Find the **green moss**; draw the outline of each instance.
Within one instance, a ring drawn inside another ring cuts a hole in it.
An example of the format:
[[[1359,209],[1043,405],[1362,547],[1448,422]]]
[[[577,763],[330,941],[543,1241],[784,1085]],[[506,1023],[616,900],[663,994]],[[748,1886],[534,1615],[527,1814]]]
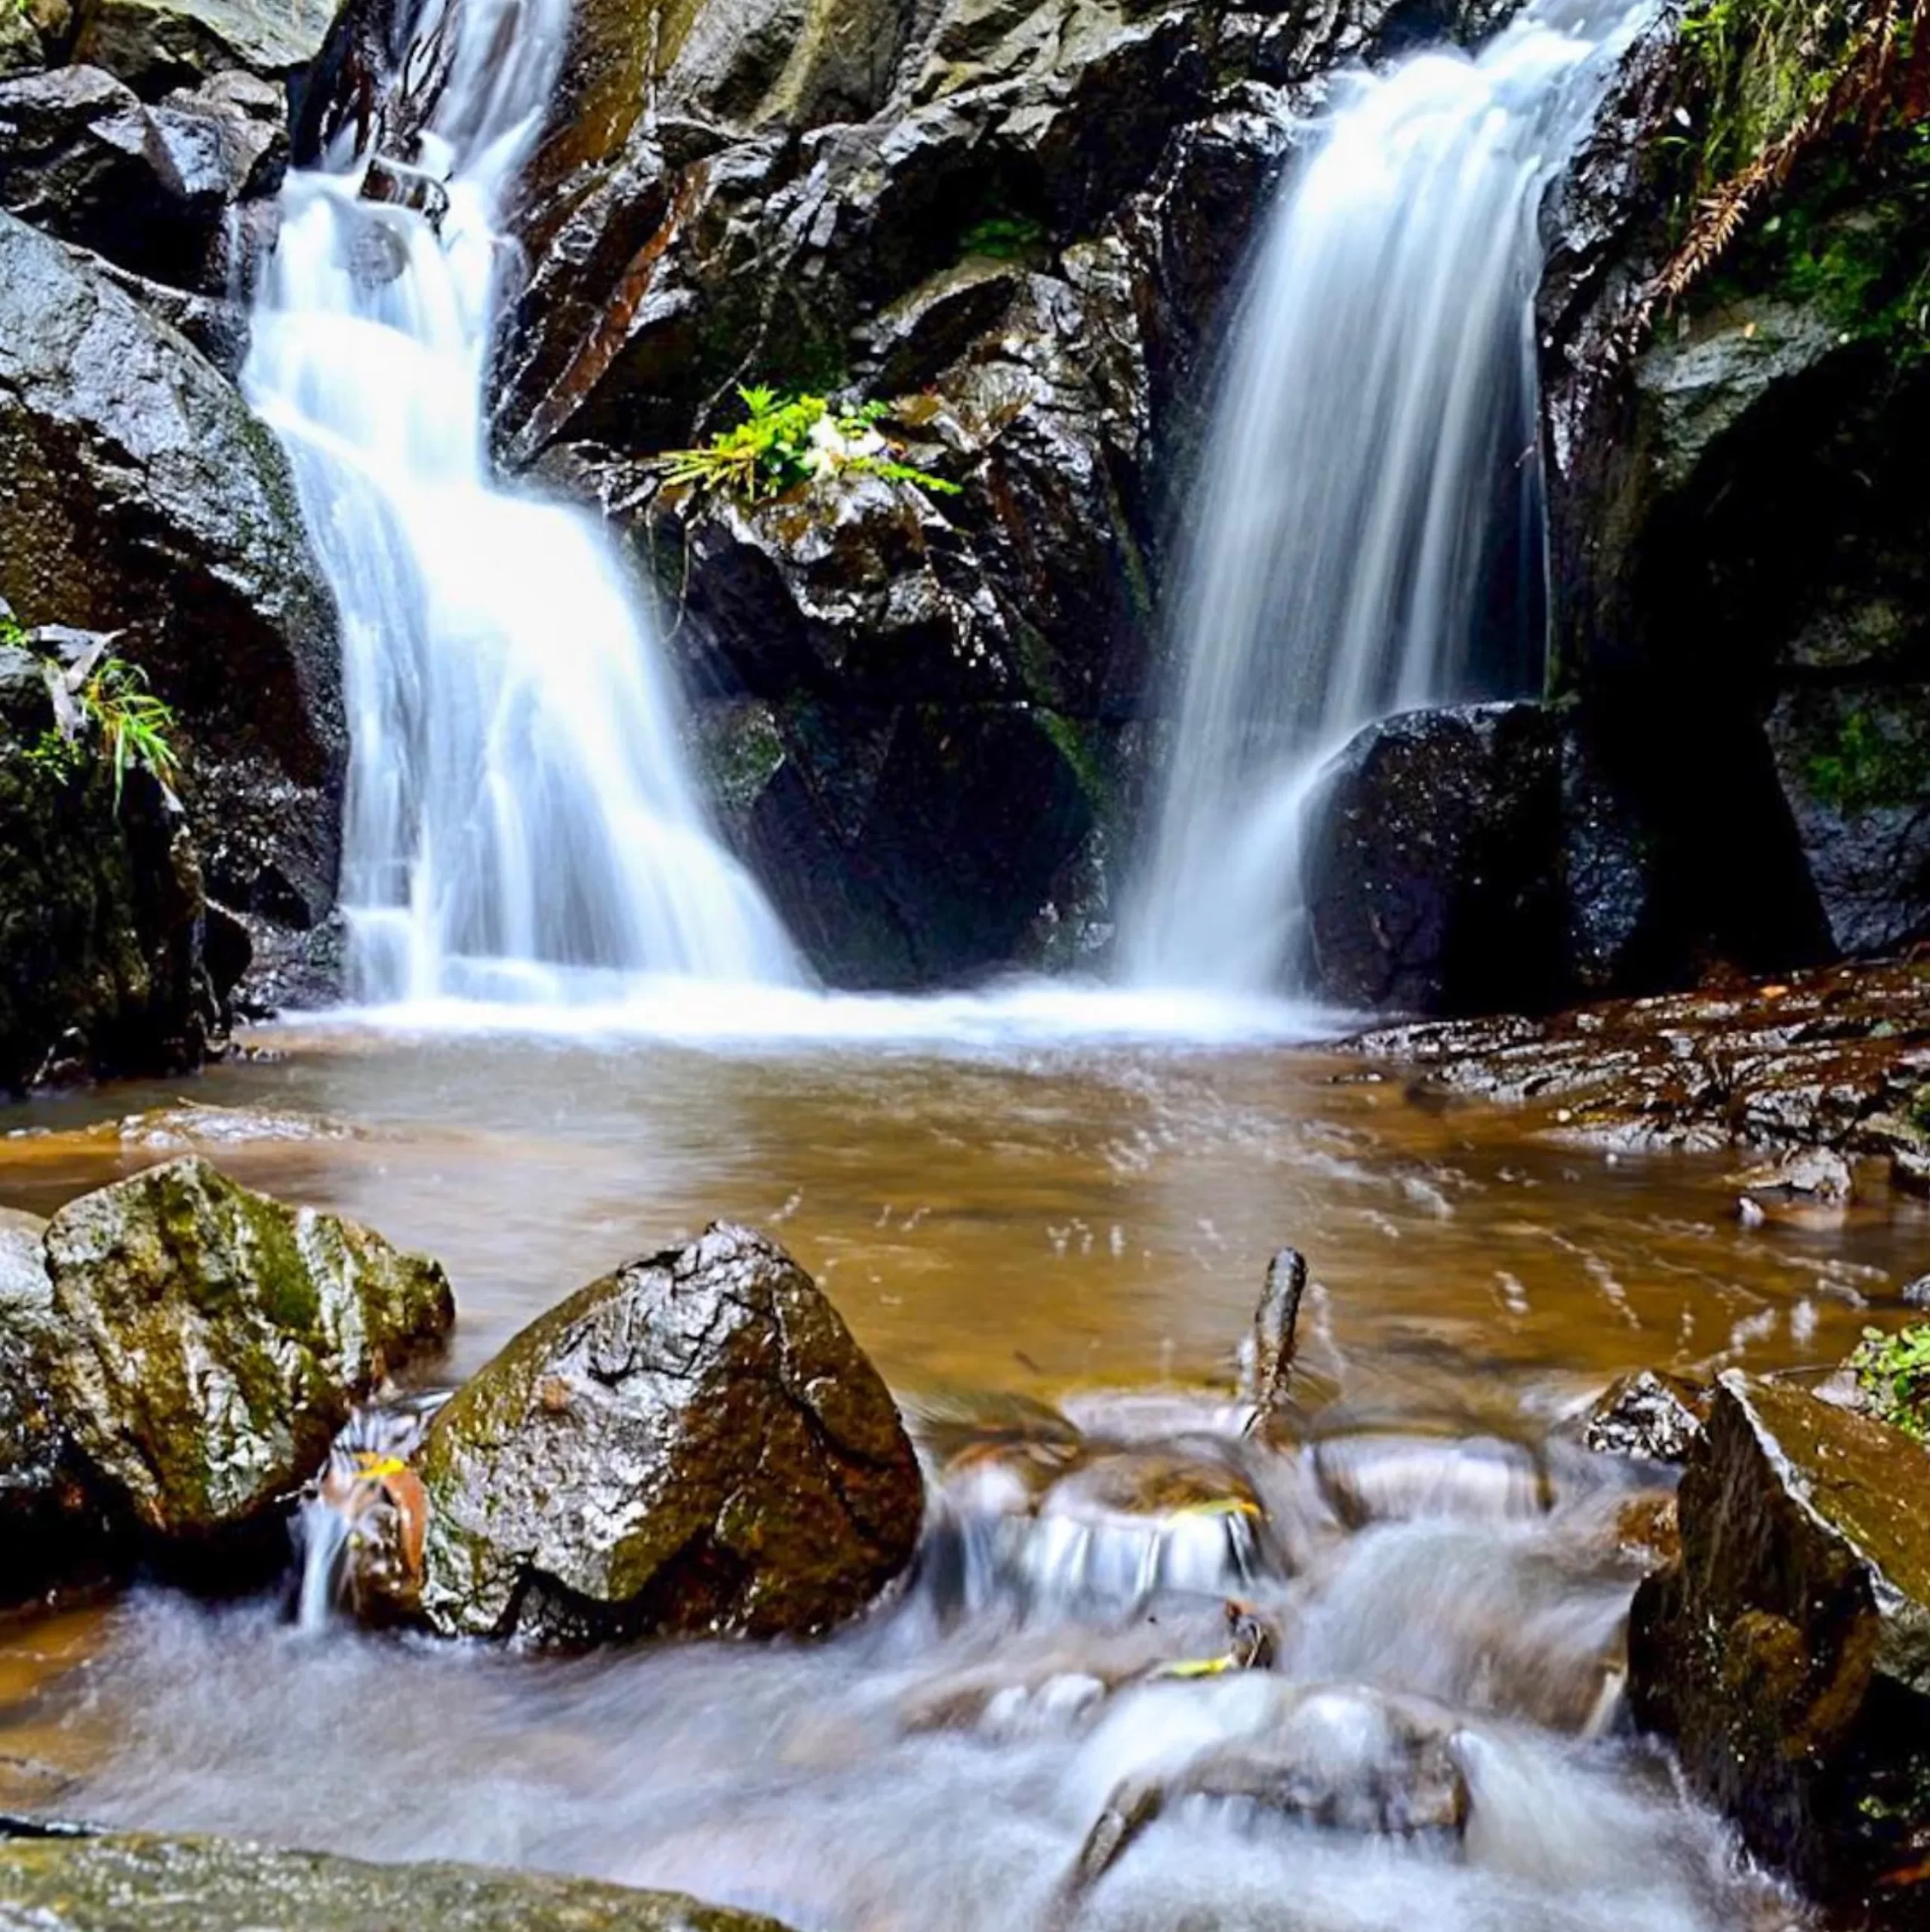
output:
[[[997,213],[990,214],[968,226],[960,237],[959,251],[962,259],[977,257],[1004,261],[1016,261],[1033,257],[1044,248],[1047,240],[1046,229],[1039,220],[1023,214]]]
[[[1930,749],[1910,737],[1891,731],[1865,712],[1856,709],[1843,719],[1834,746],[1810,758],[1805,772],[1812,792],[1822,803],[1848,816],[1858,816],[1887,806],[1912,804],[1930,791]]]
[[[1116,801],[1112,761],[1096,726],[1052,711],[1039,709],[1033,714],[1039,728],[1064,758],[1097,819],[1110,823]]]

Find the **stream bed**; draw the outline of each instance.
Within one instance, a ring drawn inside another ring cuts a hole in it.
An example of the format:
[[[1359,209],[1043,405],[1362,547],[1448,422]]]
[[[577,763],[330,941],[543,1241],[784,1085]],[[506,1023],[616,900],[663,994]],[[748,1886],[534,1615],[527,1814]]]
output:
[[[1667,1932],[1807,1924],[1618,1718],[1619,1626],[1642,1559],[1630,1530],[1667,1478],[1581,1450],[1574,1417],[1616,1372],[1648,1364],[1792,1368],[1837,1361],[1923,1269],[1930,1216],[1882,1191],[1840,1213],[1740,1221],[1732,1156],[1611,1156],[1544,1138],[1546,1118],[1424,1094],[1346,1054],[1259,1039],[1201,1047],[986,1026],[968,1048],[904,1036],[748,1044],[439,1034],[331,1021],[256,1033],[249,1057],[186,1084],[122,1086],[9,1109],[0,1121],[0,1204],[47,1213],[87,1186],[193,1147],[250,1185],[346,1212],[447,1263],[460,1311],[449,1377],[469,1374],[528,1318],[611,1265],[727,1217],[768,1229],[820,1281],[897,1392],[937,1481],[925,1560],[898,1596],[862,1625],[817,1645],[665,1644],[562,1662],[289,1623],[284,1598],[211,1606],[159,1589],[0,1631],[0,1758],[70,1815],[396,1858],[475,1858],[673,1887],[770,1912],[805,1932],[1013,1932],[1030,1926]],[[1297,1417],[1268,1441],[1242,1433],[1236,1361],[1271,1254],[1291,1241],[1310,1260]],[[1077,1897],[1064,1888],[1089,1830],[1124,1785],[1164,1800]],[[1228,1596],[1250,1605],[1277,1645],[1273,1669],[1206,1675]],[[1466,1814],[1448,1830],[1415,1791],[1417,1737],[1449,1751]]]

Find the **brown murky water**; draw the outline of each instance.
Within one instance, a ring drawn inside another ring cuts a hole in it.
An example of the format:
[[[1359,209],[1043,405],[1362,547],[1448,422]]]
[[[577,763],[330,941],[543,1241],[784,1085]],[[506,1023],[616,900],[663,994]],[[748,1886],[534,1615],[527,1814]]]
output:
[[[1241,1588],[1277,1610],[1292,1684],[1439,1701],[1476,1801],[1464,1846],[1353,1839],[1190,1801],[1185,1830],[1150,1832],[1094,1894],[1081,1926],[1695,1932],[1795,1922],[1639,1744],[1588,1720],[1634,1574],[1601,1540],[1623,1476],[1574,1451],[1556,1457],[1552,1492],[1524,1491],[1496,1447],[1536,1441],[1618,1370],[1649,1363],[1783,1367],[1835,1361],[1930,1263],[1930,1216],[1879,1189],[1843,1215],[1741,1224],[1730,1159],[1586,1154],[1534,1139],[1533,1116],[1429,1100],[1319,1049],[999,1042],[942,1054],[910,1042],[746,1047],[417,1037],[326,1026],[262,1036],[278,1057],[178,1082],[35,1103],[0,1118],[0,1204],[48,1212],[79,1190],[194,1145],[250,1183],[350,1213],[448,1263],[461,1311],[453,1373],[469,1373],[524,1320],[613,1263],[725,1216],[771,1227],[817,1276],[913,1409],[961,1393],[1041,1398],[1112,1443],[1213,1438],[1269,1254],[1291,1241],[1313,1263],[1304,1357],[1341,1390],[1364,1447],[1330,1468],[1289,1446],[1250,1473],[1296,1527],[1282,1564],[1185,1574],[1171,1525],[998,1528],[999,1555],[833,1642],[802,1651],[686,1645],[559,1666],[287,1626],[275,1602],[211,1609],[158,1592],[0,1635],[0,1764],[14,1798],[131,1823],[229,1830],[388,1857],[469,1855],[684,1886],[778,1912],[805,1932],[1010,1932],[1041,1922],[1051,1884],[1122,1772],[1288,1724],[1238,1687],[1128,1687],[1096,1706],[1050,1686],[1090,1684],[1105,1644],[1141,1640],[1158,1593]],[[1004,1696],[936,1729],[907,1718],[990,1669],[1014,1673]],[[1335,1515],[1334,1484],[1381,1485],[1365,1527]],[[1374,1447],[1419,1429],[1442,1447],[1423,1472]]]

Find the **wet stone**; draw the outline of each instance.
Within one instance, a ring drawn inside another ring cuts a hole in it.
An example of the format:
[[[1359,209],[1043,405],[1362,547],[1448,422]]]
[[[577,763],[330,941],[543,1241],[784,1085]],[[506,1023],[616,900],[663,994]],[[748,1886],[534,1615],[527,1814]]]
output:
[[[145,1932],[261,1932],[300,1927],[303,1932],[376,1932],[377,1928],[435,1926],[441,1932],[521,1932],[540,1925],[578,1932],[785,1932],[776,1922],[757,1915],[712,1908],[685,1896],[455,1864],[374,1864],[312,1852],[278,1850],[211,1838],[172,1838],[131,1833],[75,1838],[0,1839],[0,1922],[46,1932],[115,1932],[137,1924]]]
[[[819,1630],[862,1611],[912,1558],[922,1518],[922,1481],[890,1393],[829,1302],[782,1248],[750,1229],[719,1223],[691,1245],[639,1259],[578,1292],[525,1330],[436,1417],[419,1463],[429,1505],[420,1614],[437,1632],[571,1645],[652,1632],[803,1632]]]
[[[196,1155],[167,1163],[69,1202],[48,1226],[46,1248],[59,1345],[51,1357],[51,1388],[60,1414],[88,1461],[149,1531],[169,1537],[203,1538],[275,1514],[322,1463],[351,1407],[417,1352],[439,1346],[454,1319],[451,1289],[438,1263],[398,1251],[374,1232],[334,1216],[290,1207],[238,1186]]]
[[[1680,1463],[1701,1435],[1708,1411],[1709,1391],[1706,1387],[1661,1371],[1644,1370],[1618,1380],[1593,1404],[1584,1423],[1582,1439],[1589,1450],[1665,1463]]]
[[[1930,1454],[1901,1432],[1788,1385],[1753,1380],[1731,1371],[1717,1385],[1705,1434],[1691,1455],[1679,1491],[1680,1561],[1642,1584],[1634,1603],[1629,1635],[1632,1697],[1639,1720],[1673,1740],[1691,1783],[1735,1819],[1753,1851],[1790,1873],[1808,1892],[1898,1931],[1922,1925],[1920,1873],[1930,1853]]]

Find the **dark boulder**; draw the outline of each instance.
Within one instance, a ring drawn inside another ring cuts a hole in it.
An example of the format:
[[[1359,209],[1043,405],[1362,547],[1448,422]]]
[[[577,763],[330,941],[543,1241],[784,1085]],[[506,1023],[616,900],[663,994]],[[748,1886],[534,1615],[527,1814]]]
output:
[[[448,1280],[437,1263],[396,1251],[374,1232],[334,1216],[291,1207],[235,1185],[196,1155],[155,1167],[70,1202],[51,1223],[45,1240],[54,1332],[48,1382],[56,1411],[81,1454],[127,1512],[153,1537],[192,1543],[276,1520],[288,1500],[321,1466],[352,1407],[415,1354],[439,1346],[454,1318]]]
[[[1749,1846],[1823,1900],[1898,1929],[1922,1924],[1921,1876],[1930,1845],[1930,1454],[1901,1432],[1787,1385],[1751,1380],[1732,1371],[1719,1381],[1704,1438],[1691,1454],[1679,1488],[1680,1562],[1642,1584],[1634,1603],[1630,1636],[1630,1690],[1639,1721],[1674,1740],[1691,1781],[1736,1820]]]
[[[20,645],[0,645],[0,1091],[77,1075],[175,1071],[195,1066],[221,1025],[217,988],[208,971],[203,944],[205,904],[199,862],[179,810],[149,773],[136,768],[117,784],[108,760],[92,748],[53,753],[56,718],[42,660]],[[11,561],[0,547],[0,571]]]
[[[922,1487],[917,1462],[889,1394],[826,1299],[780,1248],[750,1230],[718,1224],[694,1244],[635,1262],[580,1291],[528,1327],[440,1412],[419,1462],[429,1506],[420,1611],[438,1632],[571,1644],[653,1632],[801,1632],[822,1629],[863,1610],[912,1558],[921,1524]]]
[[[202,354],[57,242],[0,214],[0,589],[26,622],[76,624],[120,633],[115,648],[139,664],[178,715],[185,755],[183,783],[209,897],[241,915],[308,931],[334,905],[346,746],[334,611],[307,545],[288,466],[271,435]]]
[[[524,1932],[536,1926],[577,1932],[785,1932],[777,1923],[759,1915],[711,1907],[681,1894],[637,1890],[596,1881],[448,1863],[369,1863],[329,1854],[275,1849],[215,1838],[125,1833],[0,1836],[0,1914],[45,1932],[115,1932],[137,1924],[146,1932],[257,1932],[297,1927],[306,1932],[386,1932],[386,1928],[436,1926],[439,1932]]]

